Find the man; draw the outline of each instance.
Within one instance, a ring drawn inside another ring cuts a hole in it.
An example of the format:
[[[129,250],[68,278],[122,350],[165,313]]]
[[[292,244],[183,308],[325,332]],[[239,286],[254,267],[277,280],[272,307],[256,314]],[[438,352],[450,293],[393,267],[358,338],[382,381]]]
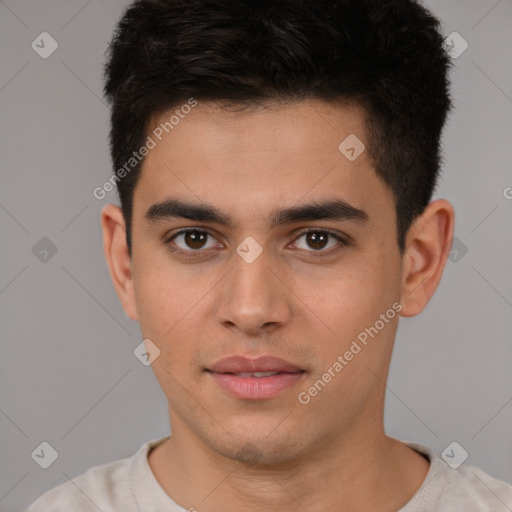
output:
[[[126,10],[110,47],[105,90],[112,107],[111,149],[121,206],[105,205],[101,217],[106,258],[116,290],[127,316],[140,323],[148,360],[167,398],[172,435],[145,443],[133,457],[97,467],[47,493],[30,508],[30,512],[49,511],[307,511],[506,511],[512,506],[512,487],[468,465],[452,469],[427,447],[386,436],[383,426],[385,387],[399,316],[415,316],[423,310],[437,288],[449,253],[454,227],[454,209],[445,199],[431,200],[439,170],[440,135],[451,105],[448,90],[449,61],[436,18],[413,0],[239,0],[139,0]]]

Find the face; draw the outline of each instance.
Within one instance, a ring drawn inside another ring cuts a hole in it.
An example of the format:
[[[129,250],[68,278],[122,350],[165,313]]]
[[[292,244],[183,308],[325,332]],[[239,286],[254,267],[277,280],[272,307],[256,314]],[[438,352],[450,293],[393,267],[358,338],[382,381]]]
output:
[[[333,443],[343,431],[347,436],[380,428],[383,394],[381,380],[386,376],[397,326],[400,295],[402,259],[397,246],[395,206],[391,190],[377,177],[366,150],[358,155],[340,144],[350,135],[367,144],[361,110],[314,100],[236,113],[225,111],[210,103],[199,103],[148,153],[134,195],[132,232],[133,318],[140,322],[143,337],[151,340],[161,352],[151,366],[167,398],[173,432],[186,431],[216,452],[233,459],[276,463],[294,459]],[[210,213],[184,209],[178,202],[208,208]],[[256,377],[252,371],[273,372]],[[169,117],[154,118],[155,126]],[[304,207],[315,203],[316,209]]]

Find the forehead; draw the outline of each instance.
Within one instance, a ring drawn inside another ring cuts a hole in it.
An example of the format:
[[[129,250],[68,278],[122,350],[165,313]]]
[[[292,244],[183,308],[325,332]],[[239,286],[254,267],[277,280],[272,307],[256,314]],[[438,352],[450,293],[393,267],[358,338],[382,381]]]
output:
[[[362,110],[354,106],[336,105],[318,100],[310,100],[286,104],[272,104],[240,111],[228,111],[213,103],[200,102],[179,116],[173,114],[179,107],[152,118],[148,132],[156,144],[146,157],[135,195],[140,206],[146,208],[171,196],[187,197],[196,201],[222,205],[224,210],[240,216],[246,211],[273,211],[276,205],[285,206],[300,202],[301,198],[313,201],[335,196],[357,207],[371,201],[376,208],[379,201],[388,206],[391,197],[388,189],[376,174],[365,148],[367,143]],[[357,158],[353,159],[354,151],[345,152],[354,148]],[[173,115],[173,123],[168,123]]]
[[[306,100],[283,103],[269,103],[238,108],[234,106],[228,109],[211,102],[200,102],[179,118],[172,113],[182,110],[183,106],[152,117],[150,124],[150,130],[170,144],[178,138],[183,142],[195,145],[204,153],[258,152],[288,156],[307,156],[314,152],[316,159],[337,141],[341,142],[348,135],[356,135],[361,141],[366,139],[363,117],[364,112],[361,107],[330,103],[319,100]],[[173,127],[167,122],[172,118]],[[338,143],[333,147],[337,151]],[[189,156],[202,156],[198,154]]]

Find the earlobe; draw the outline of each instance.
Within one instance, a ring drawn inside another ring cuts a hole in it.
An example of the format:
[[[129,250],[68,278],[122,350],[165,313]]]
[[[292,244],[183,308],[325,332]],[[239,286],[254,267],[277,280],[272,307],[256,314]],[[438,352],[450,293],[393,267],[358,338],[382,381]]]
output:
[[[401,302],[403,308],[400,314],[405,317],[417,315],[425,308],[438,286],[448,257],[452,241],[454,228],[454,211],[452,205],[443,198],[430,203],[419,217],[413,223],[407,235],[406,246],[403,258],[402,267]]]
[[[118,296],[126,315],[134,321],[138,321],[138,315],[136,306],[132,270],[132,262],[128,250],[126,239],[126,231],[124,218],[121,209],[117,206],[112,204],[108,204],[103,207],[101,214],[101,223],[103,235],[103,247],[112,280]]]

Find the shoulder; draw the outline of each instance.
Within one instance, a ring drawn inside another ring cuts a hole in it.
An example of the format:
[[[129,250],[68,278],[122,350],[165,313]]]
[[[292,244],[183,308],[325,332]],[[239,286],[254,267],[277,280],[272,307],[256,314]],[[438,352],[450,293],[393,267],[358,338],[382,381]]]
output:
[[[127,474],[128,458],[94,467],[82,474],[48,491],[34,502],[27,512],[59,512],[72,509],[78,512],[95,512],[99,509],[106,512],[117,506],[116,499],[120,485],[128,481]]]
[[[131,485],[130,472],[134,463],[142,457],[146,456],[148,450],[154,441],[142,445],[136,453],[130,457],[92,467],[84,473],[50,490],[37,499],[29,508],[27,512],[67,512],[71,510],[78,512],[110,512],[116,510],[123,510],[123,512],[130,512],[138,509]]]
[[[467,502],[468,505],[472,504],[475,511],[498,512],[502,510],[503,512],[511,510],[512,506],[512,485],[491,476],[481,469],[477,467],[469,465],[463,465],[455,470],[447,467],[446,477],[447,481],[447,492],[446,501],[454,504],[454,505]]]
[[[403,508],[404,512],[411,510],[435,510],[441,512],[447,512],[458,511],[462,509],[466,512],[509,512],[512,508],[512,485],[491,476],[479,468],[465,463],[460,465],[452,464],[453,468],[429,448],[416,443],[406,442],[409,446],[417,451],[426,455],[430,460],[430,469],[424,482],[411,501],[409,505],[419,506],[421,508]]]

